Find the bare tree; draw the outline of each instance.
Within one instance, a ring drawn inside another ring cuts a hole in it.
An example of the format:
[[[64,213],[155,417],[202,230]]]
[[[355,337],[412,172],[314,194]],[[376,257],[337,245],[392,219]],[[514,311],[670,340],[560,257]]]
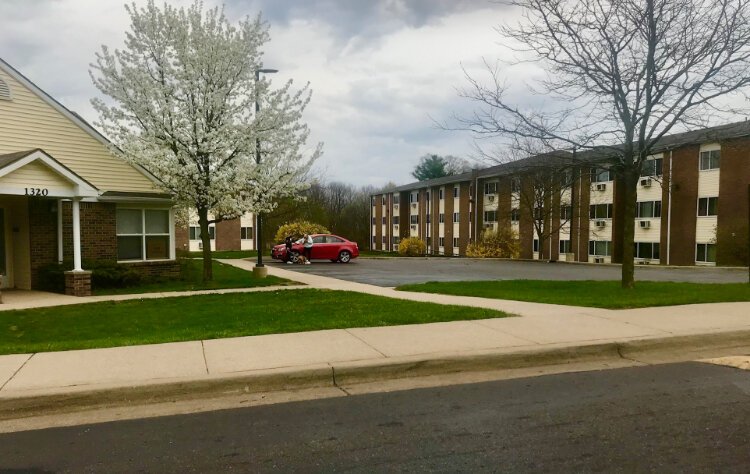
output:
[[[491,79],[488,85],[467,74],[469,85],[462,95],[477,103],[478,108],[471,116],[459,118],[459,128],[472,131],[480,138],[528,137],[540,140],[552,148],[576,148],[580,150],[593,150],[609,163],[623,189],[624,208],[621,220],[622,287],[634,287],[634,234],[637,185],[643,164],[663,136],[673,130],[697,125],[706,126],[711,121],[739,111],[728,104],[745,104],[750,77],[750,8],[747,0],[509,0],[510,5],[523,9],[523,18],[519,24],[497,28],[520,58],[510,65],[536,63],[547,75],[533,82],[532,93],[544,96],[544,107],[536,110],[513,102],[518,92],[506,85],[499,69],[488,64]]]

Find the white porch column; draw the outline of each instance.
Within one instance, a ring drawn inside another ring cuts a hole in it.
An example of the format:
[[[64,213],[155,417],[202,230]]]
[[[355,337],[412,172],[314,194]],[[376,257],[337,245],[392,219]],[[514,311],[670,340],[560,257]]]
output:
[[[57,199],[57,243],[58,263],[62,263],[64,258],[63,247],[63,206],[62,199]]]
[[[74,198],[72,201],[73,247],[73,262],[74,266],[73,271],[82,271],[81,256],[80,227],[80,198]]]

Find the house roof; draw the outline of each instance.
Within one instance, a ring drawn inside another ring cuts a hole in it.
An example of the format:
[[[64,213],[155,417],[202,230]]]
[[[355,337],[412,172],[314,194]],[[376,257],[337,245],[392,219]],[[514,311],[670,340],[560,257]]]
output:
[[[471,180],[475,178],[506,176],[523,169],[527,169],[542,165],[552,160],[569,160],[570,164],[581,163],[591,163],[599,161],[605,161],[610,154],[611,149],[622,145],[611,147],[602,147],[580,152],[574,155],[566,151],[557,151],[550,153],[537,155],[510,162],[479,169],[466,173],[406,184],[384,192],[403,192]],[[664,136],[657,143],[653,149],[653,153],[660,153],[687,145],[712,142],[750,136],[750,121],[745,120],[728,124]]]
[[[113,146],[109,139],[107,138],[78,114],[70,110],[46,92],[0,57],[0,69],[25,86],[39,97],[46,103],[84,131],[96,140],[108,147]],[[156,184],[161,184],[159,180],[146,169],[138,165],[129,164],[150,180]]]
[[[87,180],[41,149],[40,148],[0,155],[0,177],[6,174],[11,173],[17,169],[27,165],[32,162],[36,161],[40,161],[44,163],[55,172],[69,181],[74,183],[79,186],[87,193],[98,194],[99,189]]]

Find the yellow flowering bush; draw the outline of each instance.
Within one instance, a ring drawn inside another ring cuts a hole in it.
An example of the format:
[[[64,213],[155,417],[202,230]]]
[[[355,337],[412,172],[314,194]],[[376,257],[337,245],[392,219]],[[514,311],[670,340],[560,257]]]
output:
[[[476,258],[517,258],[520,253],[520,244],[518,236],[511,228],[501,228],[495,231],[491,230],[485,230],[481,235],[477,242],[472,242],[467,247],[466,256]]]
[[[416,237],[404,238],[399,244],[398,252],[400,256],[424,256],[426,252],[426,246],[425,242]]]

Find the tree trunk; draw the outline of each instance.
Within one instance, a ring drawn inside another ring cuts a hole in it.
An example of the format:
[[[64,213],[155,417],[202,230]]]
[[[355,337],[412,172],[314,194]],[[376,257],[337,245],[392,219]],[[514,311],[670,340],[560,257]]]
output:
[[[198,211],[200,234],[200,236],[203,247],[202,251],[203,255],[203,271],[202,280],[205,282],[213,280],[212,267],[211,242],[209,231],[208,209],[204,208],[199,208]]]
[[[635,219],[637,196],[637,186],[639,175],[638,170],[630,168],[623,171],[624,177],[623,181],[624,187],[624,194],[623,198],[624,202],[622,220],[623,218],[622,247],[621,286],[625,289],[631,289],[635,287],[634,278],[634,241]]]

